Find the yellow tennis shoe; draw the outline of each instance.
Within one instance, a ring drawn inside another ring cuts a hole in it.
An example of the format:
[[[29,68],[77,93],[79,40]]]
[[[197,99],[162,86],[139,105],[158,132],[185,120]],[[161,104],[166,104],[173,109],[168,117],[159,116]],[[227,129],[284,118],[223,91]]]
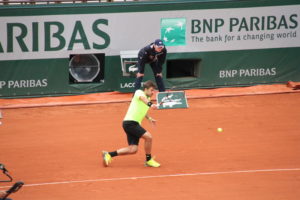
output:
[[[103,161],[103,163],[104,167],[108,167],[108,165],[112,162],[112,158],[110,154],[108,152],[104,151],[102,151]]]
[[[160,167],[160,163],[159,163],[152,158],[150,160],[145,162],[145,166],[152,167]]]

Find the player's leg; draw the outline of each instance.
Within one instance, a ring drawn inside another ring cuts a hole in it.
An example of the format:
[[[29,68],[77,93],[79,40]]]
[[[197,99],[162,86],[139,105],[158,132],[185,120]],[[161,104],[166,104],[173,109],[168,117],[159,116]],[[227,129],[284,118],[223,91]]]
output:
[[[119,149],[115,151],[110,152],[104,151],[102,153],[103,161],[103,165],[106,167],[112,162],[112,158],[116,156],[126,155],[133,154],[137,153],[138,149],[138,146],[136,145],[129,145],[129,146],[122,148]]]
[[[143,137],[145,144],[144,142],[144,146],[146,157],[145,165],[151,167],[158,167],[161,165],[156,161],[155,161],[151,154],[152,148],[152,136],[149,132],[145,132],[147,133],[143,134],[142,139]]]
[[[116,152],[118,156],[132,154],[136,154],[138,150],[138,145],[130,145],[127,147],[125,147],[117,150]]]
[[[143,134],[142,138],[144,139],[144,146],[145,154],[147,155],[151,155],[152,147],[152,136],[149,132],[145,132],[147,133]],[[150,158],[151,160],[151,157]]]
[[[152,147],[152,135],[143,128],[139,123],[131,121],[124,121],[123,123],[123,127],[127,135],[128,142],[129,146],[134,145],[136,145],[136,151],[132,151],[135,153],[137,152],[137,148],[139,143],[139,139],[141,138],[144,139],[145,145],[144,147],[146,156],[146,163],[144,163],[148,166],[154,167],[158,167],[161,165],[155,161],[152,157],[151,155]],[[119,149],[117,152],[119,153]]]
[[[150,64],[151,67],[156,81],[159,92],[164,92],[165,90],[165,88],[162,75],[162,68],[157,65],[157,62],[154,62]]]
[[[106,167],[112,162],[112,158],[116,156],[128,155],[137,153],[138,149],[138,145],[129,145],[129,146],[122,148],[119,149],[115,151],[110,152],[104,151],[102,152],[103,156],[103,165]]]
[[[127,136],[127,138],[128,146],[111,152],[104,151],[102,152],[103,160],[103,164],[106,168],[112,161],[112,158],[116,156],[123,155],[134,154],[138,151],[138,147],[140,136],[141,138],[143,134],[146,133],[146,130],[141,127],[138,122],[132,121],[123,121],[123,128]]]

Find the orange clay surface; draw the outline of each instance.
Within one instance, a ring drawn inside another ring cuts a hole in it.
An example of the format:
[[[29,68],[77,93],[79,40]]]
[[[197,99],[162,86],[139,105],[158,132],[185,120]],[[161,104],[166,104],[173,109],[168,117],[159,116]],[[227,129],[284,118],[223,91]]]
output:
[[[0,100],[3,118],[0,128],[0,163],[4,163],[15,181],[23,180],[26,184],[20,191],[10,196],[13,200],[139,200],[274,200],[300,200],[300,93],[287,88],[279,94],[240,96],[244,93],[221,93],[225,90],[210,90],[187,91],[189,108],[185,109],[151,110],[149,114],[158,121],[154,128],[145,120],[142,125],[153,135],[153,154],[161,164],[160,168],[144,167],[143,141],[140,144],[139,151],[136,155],[116,157],[108,168],[102,167],[101,150],[111,151],[127,145],[121,123],[129,104],[130,94],[122,94],[119,103],[96,102],[90,101],[98,104],[83,105],[19,108],[8,109],[8,107],[30,107],[24,98],[22,103],[13,100]],[[0,183],[0,190],[7,190],[12,183]],[[47,106],[56,99],[52,98],[41,98]],[[201,98],[201,91],[207,96],[228,96],[215,98]],[[76,96],[77,101],[68,101],[69,105],[80,100],[80,96]],[[0,179],[5,181],[5,177],[1,172]],[[223,128],[223,132],[217,132],[218,127]],[[246,95],[249,88],[244,88]],[[254,90],[258,93],[263,90]],[[39,106],[44,106],[40,101]]]

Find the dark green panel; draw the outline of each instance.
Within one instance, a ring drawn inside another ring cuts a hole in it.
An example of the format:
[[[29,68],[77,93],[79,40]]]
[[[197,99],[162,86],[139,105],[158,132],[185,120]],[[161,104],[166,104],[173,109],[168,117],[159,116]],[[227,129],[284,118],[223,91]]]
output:
[[[236,51],[209,52],[197,53],[169,54],[168,59],[185,59],[192,58],[201,59],[200,70],[197,78],[179,78],[167,79],[167,83],[171,85],[176,85],[177,88],[211,87],[226,86],[241,86],[258,84],[283,83],[290,80],[296,81],[300,81],[300,59],[297,58],[300,53],[300,48],[285,48],[281,49],[248,50]]]
[[[197,59],[201,60],[198,73],[196,77],[166,78],[166,63],[164,66],[164,78],[167,88],[179,89],[190,88],[201,88],[235,86],[241,86],[261,84],[283,83],[290,80],[296,81],[300,81],[300,59],[298,58],[300,54],[300,48],[287,48],[283,49],[247,50],[239,51],[205,52],[172,54],[168,54],[167,60],[188,59]],[[104,82],[94,83],[69,84],[68,59],[32,60],[4,61],[0,62],[0,97],[44,96],[63,95],[71,95],[98,92],[113,91],[132,92],[135,85],[133,85],[135,78],[122,76],[119,56],[105,57],[105,75]],[[154,79],[150,66],[146,65],[144,80]]]
[[[47,60],[27,60],[5,61],[0,61],[0,80],[5,82],[5,84],[0,91],[0,96],[20,96],[18,95],[26,96],[30,96],[50,94],[57,94],[61,93],[67,89],[66,86],[68,80],[64,78],[68,75],[68,63],[67,59],[55,59],[50,62]]]

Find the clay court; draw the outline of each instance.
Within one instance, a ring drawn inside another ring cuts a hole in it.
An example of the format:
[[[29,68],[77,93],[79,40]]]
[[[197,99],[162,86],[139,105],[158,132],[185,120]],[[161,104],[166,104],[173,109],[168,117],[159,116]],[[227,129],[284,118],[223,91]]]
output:
[[[300,97],[300,93],[296,91],[287,93],[258,95],[258,91],[253,95],[229,95],[225,92],[217,98],[219,90],[200,90],[200,94],[212,92],[208,96],[196,98],[187,90],[189,109],[151,110],[150,115],[158,121],[154,128],[144,120],[144,126],[154,136],[153,153],[162,166],[158,168],[148,168],[143,166],[144,156],[142,142],[137,155],[120,157],[116,157],[109,168],[102,167],[101,150],[114,150],[126,145],[125,135],[122,130],[121,123],[129,104],[128,99],[131,95],[125,94],[126,99],[111,103],[105,102],[85,105],[77,104],[65,106],[36,107],[32,105],[13,108],[14,100],[2,100],[3,123],[0,127],[1,137],[0,153],[1,163],[5,164],[15,181],[21,180],[26,183],[20,191],[10,196],[13,200],[65,200],[84,199],[88,200],[105,199],[115,200],[156,199],[188,200],[193,199],[217,200],[298,200],[300,196]],[[0,190],[6,190],[11,184],[1,183]],[[219,127],[223,128],[223,133],[216,132]],[[245,87],[237,90],[243,90],[245,94]],[[0,174],[1,179],[6,179]]]

